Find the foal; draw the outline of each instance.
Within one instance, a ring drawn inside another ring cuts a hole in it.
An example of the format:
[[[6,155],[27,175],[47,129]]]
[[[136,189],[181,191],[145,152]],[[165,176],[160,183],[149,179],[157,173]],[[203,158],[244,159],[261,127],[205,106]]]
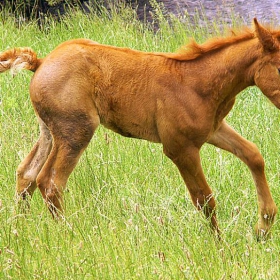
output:
[[[30,97],[39,121],[40,129],[39,140],[17,169],[17,192],[24,199],[38,187],[51,213],[56,217],[62,210],[62,194],[69,176],[92,137],[99,123],[123,136],[139,138],[162,144],[164,153],[176,164],[186,184],[195,207],[203,210],[213,229],[219,233],[215,210],[215,199],[202,171],[199,153],[201,146],[207,142],[232,153],[238,157],[249,167],[256,185],[259,209],[259,217],[256,227],[258,237],[265,236],[271,228],[277,209],[270,192],[264,172],[264,161],[256,146],[242,137],[226,123],[224,119],[234,105],[236,95],[248,86],[257,85],[276,107],[280,108],[280,31],[267,30],[254,19],[255,32],[245,29],[238,35],[208,41],[201,45],[193,42],[177,53],[147,53],[129,49],[103,45],[84,39],[73,40],[62,43],[45,58],[39,60],[30,48],[16,48],[0,53],[0,73],[10,69],[14,71],[24,68],[35,72],[30,85]]]

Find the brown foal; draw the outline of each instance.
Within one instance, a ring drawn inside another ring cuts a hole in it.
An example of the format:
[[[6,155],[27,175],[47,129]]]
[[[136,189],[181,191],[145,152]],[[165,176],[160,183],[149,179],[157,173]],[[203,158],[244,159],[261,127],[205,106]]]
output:
[[[17,192],[23,199],[32,195],[37,186],[54,217],[62,212],[62,194],[70,174],[76,165],[80,156],[86,148],[99,124],[104,126],[124,136],[142,139],[162,144],[164,153],[176,164],[186,184],[195,207],[203,210],[213,229],[219,233],[215,210],[215,201],[211,189],[206,181],[201,165],[199,150],[204,143],[209,143],[232,153],[241,159],[250,169],[256,186],[259,209],[259,217],[256,227],[256,232],[259,237],[264,236],[269,232],[277,212],[277,208],[271,195],[264,171],[264,160],[256,146],[242,137],[223,120],[234,105],[236,95],[248,86],[257,85],[276,107],[280,108],[280,31],[265,28],[254,19],[254,31],[247,28],[228,37],[210,40],[200,45],[194,42],[184,47],[177,53],[150,53],[98,44],[90,40],[80,39],[64,42],[43,59],[38,59],[35,52],[28,48],[14,48],[0,54],[0,71],[27,69],[35,72],[30,85],[30,95],[40,126],[40,137],[27,157],[22,161],[17,170]]]

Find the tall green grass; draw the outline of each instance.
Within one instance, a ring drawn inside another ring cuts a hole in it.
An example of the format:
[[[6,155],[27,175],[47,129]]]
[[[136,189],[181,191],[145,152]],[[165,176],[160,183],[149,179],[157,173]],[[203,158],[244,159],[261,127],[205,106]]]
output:
[[[206,144],[201,151],[202,162],[207,179],[213,189],[218,205],[218,215],[223,241],[219,243],[211,234],[204,218],[193,206],[177,169],[162,153],[162,146],[148,142],[124,138],[100,127],[70,178],[65,196],[66,211],[65,222],[53,222],[37,190],[31,202],[31,211],[24,215],[17,211],[14,200],[16,168],[38,138],[37,122],[29,99],[28,88],[32,73],[22,72],[13,78],[9,73],[0,75],[0,279],[216,279],[279,279],[280,230],[278,220],[273,228],[272,238],[265,242],[257,243],[252,229],[257,217],[256,193],[250,173],[243,163],[231,155]],[[0,44],[1,50],[17,46],[30,46],[43,57],[62,41],[81,37],[90,38],[101,43],[134,48],[146,51],[174,51],[193,37],[200,42],[208,38],[210,28],[214,25],[195,28],[188,23],[173,19],[168,22],[161,18],[160,27],[156,32],[148,26],[138,23],[132,10],[126,9],[120,14],[114,13],[88,17],[78,13],[59,23],[50,21],[43,31],[34,22],[18,27],[11,17],[0,22]],[[266,161],[266,172],[276,204],[280,205],[279,194],[279,133],[280,113],[265,99],[257,88],[249,88],[238,97],[235,107],[227,118],[228,122],[245,137],[258,145]]]

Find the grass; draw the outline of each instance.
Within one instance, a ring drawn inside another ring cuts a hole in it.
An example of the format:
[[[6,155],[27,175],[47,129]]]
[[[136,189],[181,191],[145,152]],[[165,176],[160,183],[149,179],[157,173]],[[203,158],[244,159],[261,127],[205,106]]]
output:
[[[257,209],[255,189],[250,173],[243,163],[231,155],[206,144],[201,151],[202,162],[208,182],[213,188],[218,205],[218,217],[222,231],[223,241],[219,244],[210,232],[202,214],[194,209],[178,171],[175,167],[162,153],[160,145],[122,137],[100,127],[70,178],[65,196],[66,210],[66,220],[59,223],[52,220],[37,190],[31,202],[31,211],[24,215],[17,211],[14,199],[15,173],[16,168],[38,138],[38,127],[28,95],[28,87],[32,73],[22,72],[13,78],[7,73],[0,75],[0,246],[0,279],[216,279],[279,279],[280,228],[278,220],[273,228],[272,236],[268,241],[256,242],[252,228],[256,221]],[[35,49],[43,57],[61,42],[73,38],[86,37],[102,43],[135,48],[147,51],[174,51],[191,37],[200,42],[209,37],[209,27],[197,28],[173,19],[173,27],[162,19],[159,31],[155,32],[137,22],[132,12],[126,9],[122,14],[102,15],[89,18],[79,13],[59,23],[50,22],[46,30],[39,30],[35,23],[24,24],[18,28],[11,17],[0,22],[1,50],[17,46],[29,46]],[[226,119],[245,137],[258,145],[266,161],[266,172],[276,204],[280,205],[279,176],[279,131],[280,113],[263,96],[259,90],[253,87],[240,94],[234,108]]]

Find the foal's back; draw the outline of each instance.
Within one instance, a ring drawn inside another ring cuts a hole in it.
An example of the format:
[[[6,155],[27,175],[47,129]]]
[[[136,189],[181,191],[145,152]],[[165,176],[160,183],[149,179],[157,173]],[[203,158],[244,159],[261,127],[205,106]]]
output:
[[[179,114],[181,118],[187,118],[187,112],[192,109],[186,110],[186,102],[183,94],[186,90],[183,84],[183,78],[180,69],[174,60],[167,57],[162,53],[147,53],[124,48],[101,45],[90,40],[78,39],[61,44],[44,59],[34,76],[31,85],[31,99],[39,115],[45,111],[53,110],[53,114],[59,115],[60,110],[62,115],[73,114],[97,114],[101,124],[124,136],[144,139],[155,142],[161,142],[158,127],[173,125],[168,117],[168,124],[165,120],[166,114],[176,116],[181,109],[184,114]],[[179,124],[179,118],[173,122]]]

